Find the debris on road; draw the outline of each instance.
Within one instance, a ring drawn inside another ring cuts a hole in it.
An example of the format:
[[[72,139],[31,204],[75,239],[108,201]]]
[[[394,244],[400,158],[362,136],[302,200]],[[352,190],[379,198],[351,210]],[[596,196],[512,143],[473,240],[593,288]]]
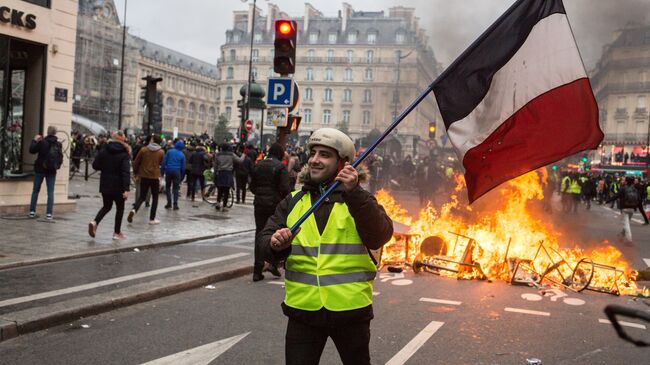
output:
[[[213,285],[208,285],[203,288],[205,288],[211,290],[213,290],[217,288]]]

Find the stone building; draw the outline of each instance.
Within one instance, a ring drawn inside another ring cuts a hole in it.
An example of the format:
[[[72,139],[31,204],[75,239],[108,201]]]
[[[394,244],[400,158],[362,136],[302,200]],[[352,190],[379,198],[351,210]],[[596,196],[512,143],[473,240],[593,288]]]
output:
[[[650,134],[648,105],[650,97],[650,25],[629,27],[618,32],[614,36],[614,41],[605,47],[601,58],[591,76],[591,81],[600,109],[600,121],[605,137],[600,152],[602,158],[605,163],[620,164],[624,163],[626,153],[628,165],[633,163],[642,165],[646,155],[648,132]]]
[[[307,3],[302,17],[292,18],[298,25],[296,72],[293,76],[299,87],[302,100],[297,112],[303,117],[299,132],[303,141],[313,130],[326,126],[345,128],[358,145],[363,145],[368,134],[381,132],[400,111],[435,79],[441,69],[428,43],[426,33],[420,26],[414,8],[394,7],[385,12],[356,11],[346,2],[337,16],[326,16]],[[237,106],[237,90],[247,82],[253,11],[256,11],[252,55],[252,73],[257,82],[265,85],[268,77],[273,75],[273,62],[274,20],[289,17],[275,5],[269,4],[265,16],[258,8],[234,12],[233,27],[226,32],[226,42],[221,48],[221,54],[217,65],[220,75],[217,92],[218,113],[223,113],[230,121],[231,130],[235,132],[239,126]],[[417,145],[424,146],[429,122],[438,120],[434,97],[424,100],[416,110],[407,118],[384,144],[385,149],[399,155],[415,153]],[[272,133],[267,120],[264,130]],[[254,120],[259,129],[260,120]]]

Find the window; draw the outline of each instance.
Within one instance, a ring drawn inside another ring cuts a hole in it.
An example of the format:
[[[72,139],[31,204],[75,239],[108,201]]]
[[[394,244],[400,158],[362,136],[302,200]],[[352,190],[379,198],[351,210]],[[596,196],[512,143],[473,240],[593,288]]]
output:
[[[371,103],[372,101],[372,93],[370,89],[365,89],[364,92],[364,103]]]
[[[406,35],[402,32],[401,31],[397,33],[395,39],[396,43],[401,44],[405,42]]]
[[[369,49],[366,53],[366,61],[368,64],[372,64],[374,60],[374,51],[370,50]]]
[[[336,44],[337,40],[337,34],[335,33],[330,33],[328,36],[328,43],[331,44]]]
[[[276,49],[272,48],[269,50],[270,58],[271,59],[275,58],[274,57],[274,54],[275,50]]]
[[[369,33],[367,36],[367,43],[370,44],[376,44],[377,38],[377,33],[372,32],[374,33]]]
[[[267,77],[269,77],[269,78],[274,76],[274,71],[272,67],[270,68],[269,68],[267,73]]]
[[[347,37],[347,43],[350,44],[355,44],[357,41],[357,33],[355,32],[350,32]]]
[[[205,105],[200,105],[199,110],[198,119],[201,121],[205,121],[206,114],[206,110]]]
[[[214,107],[210,107],[208,113],[208,117],[210,122],[215,122],[216,120],[216,115],[217,115]]]
[[[233,97],[233,91],[232,87],[228,86],[226,89],[226,93],[225,98],[227,100],[231,100]]]
[[[312,88],[306,88],[305,93],[305,101],[312,101],[313,99],[313,92]]]
[[[234,71],[233,67],[228,67],[227,72],[227,79],[233,79],[234,77]]]
[[[618,110],[622,110],[626,109],[626,97],[624,96],[619,96],[618,99],[618,104],[617,108]]]
[[[331,124],[330,123],[331,117],[331,110],[327,109],[325,109],[324,111],[323,109],[322,124],[327,125]]]
[[[353,76],[352,69],[350,68],[346,68],[345,71],[345,75],[344,80],[347,81],[352,81],[353,79],[352,74]]]
[[[316,44],[318,41],[318,33],[314,32],[313,32],[309,34],[309,39],[308,37],[309,44]]]
[[[165,114],[169,115],[173,115],[174,111],[174,99],[173,99],[170,97],[168,97],[165,101]]]
[[[264,36],[260,33],[262,32],[256,32],[254,35],[254,41],[255,43],[259,43],[262,42],[262,36]]]
[[[225,108],[225,115],[228,120],[232,119],[231,118],[232,112],[232,108],[229,106]]]
[[[256,67],[252,67],[251,70],[251,75],[253,79],[257,79],[258,78],[257,69]]]
[[[640,95],[637,99],[637,111],[641,112],[645,112],[647,106],[646,105],[646,96],[644,95]]]
[[[309,49],[307,53],[307,61],[310,62],[314,62],[315,60],[315,50],[313,49]]]
[[[371,112],[369,111],[364,111],[363,114],[362,124],[365,125],[369,125],[371,120]]]
[[[325,71],[325,80],[328,81],[332,81],[333,79],[333,70],[331,68],[327,68]]]
[[[236,59],[236,51],[235,49],[231,49],[229,53],[230,57],[230,61],[235,61]]]
[[[221,98],[221,89],[219,88],[217,88],[216,93],[216,98],[218,102]]]
[[[351,113],[349,110],[344,110],[343,113],[343,123],[348,124],[349,126]]]
[[[350,89],[346,89],[345,88],[343,96],[344,94],[343,101],[346,102],[351,102],[352,100],[352,90]]]
[[[233,42],[235,43],[239,43],[240,39],[241,39],[241,35],[238,33],[234,34],[233,35]]]
[[[373,80],[373,72],[371,68],[366,68],[364,74],[364,79],[367,80]]]
[[[190,103],[189,105],[188,112],[188,118],[190,119],[194,119],[196,116],[196,107],[194,103]]]
[[[328,88],[325,89],[324,97],[324,101],[329,102],[333,101],[332,100],[332,89]]]
[[[312,122],[312,110],[310,109],[305,109],[304,112],[304,122],[307,124],[311,124]]]
[[[331,62],[330,63],[334,61],[334,50],[330,49],[327,52],[327,62]]]
[[[259,60],[259,49],[253,49],[252,52],[252,61],[254,62],[258,62]]]
[[[185,103],[182,99],[178,102],[177,115],[180,119],[181,118],[185,117]]]
[[[313,73],[313,69],[311,68],[307,68],[306,71],[306,80],[311,81],[314,79]]]
[[[349,63],[353,63],[354,61],[354,51],[352,50],[348,50],[347,53],[347,62]]]

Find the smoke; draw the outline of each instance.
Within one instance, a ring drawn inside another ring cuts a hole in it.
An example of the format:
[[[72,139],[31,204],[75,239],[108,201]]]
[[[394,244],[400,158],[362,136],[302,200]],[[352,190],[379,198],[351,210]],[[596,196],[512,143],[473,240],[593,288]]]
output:
[[[426,29],[430,39],[430,43],[439,62],[447,66],[514,2],[514,0],[464,0],[460,1],[438,0],[383,0],[380,5],[385,8],[398,5],[414,7],[417,15],[421,17],[420,24]],[[638,24],[650,24],[650,0],[563,0],[580,50],[587,68],[592,69],[600,58],[603,46],[613,41],[613,32],[629,25]]]

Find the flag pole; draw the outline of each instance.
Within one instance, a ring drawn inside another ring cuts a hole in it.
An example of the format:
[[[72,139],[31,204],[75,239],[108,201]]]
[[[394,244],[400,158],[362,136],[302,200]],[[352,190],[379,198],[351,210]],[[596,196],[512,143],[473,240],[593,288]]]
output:
[[[434,81],[408,106],[397,117],[379,137],[376,141],[367,148],[352,164],[354,168],[358,167],[361,163],[397,126],[411,111],[413,111],[422,100],[431,93],[436,82]],[[335,181],[321,196],[301,218],[291,227],[291,232],[295,233],[298,228],[325,200],[340,185],[340,181]]]

